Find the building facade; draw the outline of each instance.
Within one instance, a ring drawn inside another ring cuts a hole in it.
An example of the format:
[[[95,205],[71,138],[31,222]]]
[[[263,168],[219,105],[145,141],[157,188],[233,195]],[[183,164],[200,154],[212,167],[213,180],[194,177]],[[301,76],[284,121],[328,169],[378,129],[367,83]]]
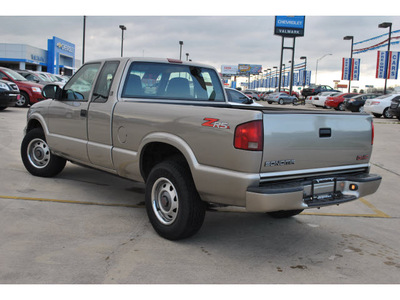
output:
[[[12,69],[42,71],[48,72],[54,74],[59,74],[72,75],[76,67],[75,62],[75,46],[74,44],[54,36],[52,39],[48,39],[48,46],[47,50],[38,48],[24,44],[14,44],[0,43],[0,65]]]

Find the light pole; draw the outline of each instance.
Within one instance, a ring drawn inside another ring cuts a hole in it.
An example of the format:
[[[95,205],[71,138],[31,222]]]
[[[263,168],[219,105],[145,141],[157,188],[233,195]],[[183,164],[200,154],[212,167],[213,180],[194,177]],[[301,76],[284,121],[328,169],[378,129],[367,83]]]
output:
[[[342,39],[345,40],[351,40],[351,54],[350,59],[351,71],[353,67],[352,63],[353,53],[353,45],[354,37],[352,36],[346,36]],[[349,77],[349,82],[348,93],[350,93],[351,87],[351,73],[353,72],[350,72]]]
[[[304,89],[304,87],[306,82],[307,74],[307,57],[305,56],[301,56],[300,59],[305,60],[305,64],[304,73],[303,72],[304,76],[302,84]]]
[[[384,22],[380,24],[379,23],[378,28],[389,28],[388,48],[388,53],[386,56],[386,60],[385,64],[387,67],[387,71],[385,75],[385,81],[384,90],[384,94],[386,94],[387,84],[387,79],[390,68],[390,66],[388,66],[388,60],[390,52],[391,35],[392,23],[390,22]]]
[[[189,55],[189,54],[190,53],[186,53],[186,61],[190,60],[188,59]]]
[[[82,58],[82,65],[84,64],[85,58],[85,43],[86,27],[86,16],[84,16],[83,19],[83,41]]]
[[[333,55],[331,54],[325,54],[325,55],[318,59],[317,58],[316,64],[316,68],[315,81],[315,85],[317,85],[317,78],[318,64],[319,60],[321,60],[325,57],[329,55]]]
[[[179,59],[181,60],[182,55],[182,51],[183,41],[179,41],[180,49],[180,54]]]
[[[124,36],[124,32],[127,28],[123,25],[119,25],[119,29],[120,28],[122,32],[121,45],[121,57],[123,57],[123,44]]]

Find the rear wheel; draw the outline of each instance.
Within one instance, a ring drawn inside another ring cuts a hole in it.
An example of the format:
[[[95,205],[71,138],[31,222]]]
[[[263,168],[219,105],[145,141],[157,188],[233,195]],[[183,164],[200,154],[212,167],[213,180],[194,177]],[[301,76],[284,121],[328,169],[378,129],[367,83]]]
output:
[[[201,227],[205,217],[206,207],[206,203],[202,201],[195,187],[189,168],[185,162],[181,160],[167,160],[156,165],[151,171],[146,183],[145,201],[147,214],[153,227],[158,234],[163,237],[170,240],[177,240],[186,238],[195,234]]]
[[[267,214],[272,217],[275,218],[286,218],[294,216],[300,214],[303,210],[301,209],[299,210],[292,210],[282,211],[268,212]]]
[[[340,103],[338,107],[338,110],[342,111],[346,110],[345,109],[344,103]]]
[[[285,104],[284,103],[283,99],[279,99],[278,103],[281,105]]]
[[[393,118],[393,116],[389,109],[390,108],[386,108],[383,113],[384,118],[389,119]]]
[[[27,133],[24,138],[21,145],[21,157],[25,167],[32,175],[43,177],[52,177],[60,173],[64,168],[66,163],[65,159],[51,153],[46,141],[45,136],[41,128],[35,128]]]

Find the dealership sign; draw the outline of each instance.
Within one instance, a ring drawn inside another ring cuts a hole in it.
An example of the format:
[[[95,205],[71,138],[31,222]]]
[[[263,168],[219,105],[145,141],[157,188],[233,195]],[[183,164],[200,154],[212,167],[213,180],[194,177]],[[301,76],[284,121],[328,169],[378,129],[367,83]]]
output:
[[[275,16],[275,27],[274,34],[286,37],[291,37],[304,36],[305,16]]]
[[[359,80],[360,70],[360,59],[343,58],[342,65],[342,80],[352,80],[357,81]]]

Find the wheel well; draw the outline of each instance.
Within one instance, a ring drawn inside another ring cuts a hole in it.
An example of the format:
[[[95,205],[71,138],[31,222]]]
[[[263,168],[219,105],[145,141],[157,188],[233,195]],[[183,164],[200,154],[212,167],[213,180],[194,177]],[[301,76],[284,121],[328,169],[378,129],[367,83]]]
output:
[[[174,157],[174,159],[179,160],[188,166],[186,160],[184,156],[178,149],[173,146],[164,143],[154,142],[146,145],[142,152],[140,162],[140,166],[141,174],[144,180],[147,181],[148,176],[154,166],[163,161],[169,158]]]
[[[32,119],[34,120],[30,120],[27,126],[26,131],[27,132],[28,132],[35,128],[42,128],[42,127],[39,121]]]

